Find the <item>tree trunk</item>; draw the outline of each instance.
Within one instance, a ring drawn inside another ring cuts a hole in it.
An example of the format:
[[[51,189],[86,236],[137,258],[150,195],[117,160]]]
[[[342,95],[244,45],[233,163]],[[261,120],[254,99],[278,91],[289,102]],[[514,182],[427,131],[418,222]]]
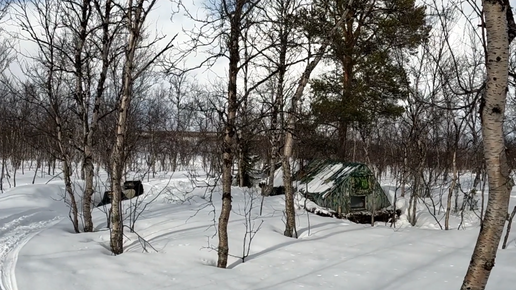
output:
[[[133,0],[129,0],[127,6],[126,17],[129,32],[125,54],[125,59],[123,73],[123,85],[121,98],[118,109],[118,116],[116,134],[116,140],[112,155],[112,168],[111,185],[112,189],[111,226],[110,244],[112,253],[116,255],[123,253],[123,223],[121,205],[122,190],[121,185],[126,157],[125,151],[127,128],[128,126],[127,121],[128,113],[133,95],[133,85],[135,77],[135,57],[137,46],[139,42],[142,22],[143,4],[144,0],[138,0],[135,6]]]
[[[65,190],[70,199],[70,218],[75,232],[79,233],[78,209],[72,185],[71,179],[72,173],[69,149],[68,146],[69,140],[65,139],[64,125],[58,103],[57,99],[58,97],[53,93],[52,80],[53,71],[51,68],[46,83],[48,96],[52,103],[51,106],[56,128],[57,140],[59,151],[63,166],[63,171],[65,186]],[[54,161],[54,169],[55,167],[55,159]]]
[[[35,180],[37,176],[38,170],[40,169],[41,165],[41,157],[37,157],[36,166],[36,168],[33,176],[32,183],[33,185],[35,182]],[[1,191],[1,182],[2,178],[0,176],[0,193]]]
[[[93,187],[94,183],[93,181],[94,175],[94,169],[92,151],[92,146],[85,146],[84,149],[83,171],[85,180],[85,186],[83,200],[83,212],[84,228],[84,232],[93,232],[92,209],[92,199],[94,191]]]
[[[410,195],[409,199],[408,212],[408,219],[409,223],[414,227],[417,221],[417,217],[415,211],[416,206],[415,205],[417,201],[417,197],[416,199],[415,194],[416,189],[414,186],[413,191]]]
[[[306,66],[305,70],[298,83],[295,94],[292,98],[290,107],[288,111],[285,135],[285,141],[284,150],[282,158],[283,180],[285,191],[285,205],[286,221],[284,235],[288,237],[293,237],[297,238],[297,233],[295,223],[294,191],[292,183],[292,173],[290,164],[293,153],[294,140],[293,135],[295,128],[299,103],[305,88],[308,83],[311,74],[322,58],[322,55],[326,47],[322,46],[319,50],[319,54]]]
[[[112,193],[111,206],[111,226],[110,243],[111,251],[116,255],[123,253],[123,223],[121,207],[121,198],[122,190],[121,186],[124,164],[124,150],[126,138],[127,126],[127,112],[128,112],[132,95],[132,84],[130,67],[132,67],[131,59],[128,52],[128,57],[124,69],[124,84],[123,91],[119,107],[116,135],[116,141],[112,155],[111,184]],[[132,39],[132,33],[129,38]],[[132,50],[128,47],[128,51]],[[132,43],[130,40],[128,44]]]
[[[0,193],[4,193],[2,192],[4,191],[3,186],[4,172],[6,168],[5,169],[6,159],[4,158],[2,158],[1,166],[0,177]]]
[[[98,1],[94,1],[98,13],[103,15],[102,28],[102,65],[96,89],[91,119],[89,118],[87,105],[84,94],[82,104],[84,112],[83,119],[83,159],[83,171],[85,182],[85,188],[83,204],[84,231],[89,232],[93,231],[93,223],[91,215],[91,209],[92,199],[94,192],[94,182],[93,145],[93,136],[98,126],[101,101],[104,93],[107,76],[107,72],[109,68],[109,55],[112,43],[109,30],[111,16],[112,0],[107,0],[104,5],[103,12]],[[90,1],[84,1],[83,8],[83,19],[87,19],[85,10],[90,9]],[[82,31],[86,34],[87,25],[87,21],[83,21]],[[82,89],[81,84],[77,84],[77,89]],[[78,58],[79,63],[81,63]]]
[[[65,184],[65,190],[70,199],[70,218],[76,234],[80,232],[79,228],[78,213],[78,209],[74,193],[72,186],[71,177],[72,173],[71,172],[71,168],[69,159],[66,155],[62,161],[63,165],[63,172]]]
[[[512,220],[513,222],[514,217],[516,214],[516,205],[513,209],[513,210],[509,216],[508,217],[508,221],[506,235],[505,235],[502,247],[502,249],[506,249],[508,240],[510,233],[512,225]]]
[[[122,148],[123,137],[117,137],[116,145],[113,154],[113,159],[111,183],[112,194],[110,214],[111,218],[110,247],[113,254],[117,255],[123,253],[123,225],[121,199],[122,190],[121,185],[123,162],[122,154],[123,146]],[[122,131],[123,127],[118,124],[117,128],[117,136],[126,136]],[[121,117],[119,117],[120,122]]]
[[[247,166],[245,164],[243,148],[242,144],[239,141],[237,153],[238,155],[238,186],[242,188],[246,186],[245,181],[246,170],[245,166]]]
[[[403,151],[403,165],[401,171],[401,191],[400,195],[402,199],[403,198],[405,197],[406,189],[406,184],[408,172],[408,157],[407,148],[408,147],[404,146]]]
[[[284,235],[288,237],[292,237],[297,238],[297,233],[295,221],[294,191],[292,183],[292,173],[290,165],[294,142],[292,133],[287,132],[285,139],[284,155],[282,159],[283,177],[284,186],[285,190],[285,205],[286,221]],[[290,129],[294,125],[287,125],[287,130]]]
[[[16,187],[16,175],[18,167],[17,166],[13,166],[13,187]]]
[[[229,16],[230,22],[230,37],[228,42],[229,58],[228,104],[227,107],[227,117],[225,124],[222,151],[223,149],[222,182],[222,206],[219,218],[218,231],[219,242],[218,247],[218,256],[217,267],[222,268],[226,268],[229,254],[229,248],[227,228],[229,220],[232,204],[231,186],[232,182],[232,172],[235,150],[236,132],[235,128],[236,114],[238,109],[237,96],[237,78],[239,70],[240,53],[239,48],[239,43],[241,31],[241,19],[244,7],[247,1],[243,0],[237,0],[232,11]],[[230,7],[223,7],[228,11]]]
[[[83,57],[84,48],[88,34],[88,25],[91,13],[91,0],[83,0],[80,5],[80,11],[77,11],[77,15],[80,17],[79,24],[75,37],[75,53],[74,57],[75,75],[75,91],[74,93],[82,124],[83,158],[81,175],[85,182],[85,187],[83,196],[82,211],[85,232],[93,232],[93,223],[91,213],[91,209],[93,190],[93,170],[92,149],[88,144],[88,137],[90,128],[89,111],[89,99],[90,93],[84,89],[83,82],[85,81],[83,72],[85,64]]]
[[[371,226],[374,227],[375,223],[375,213],[376,211],[375,206],[376,208],[375,199],[375,195],[374,193],[370,195],[371,201]],[[373,182],[372,178],[369,178],[368,182],[369,188],[370,193],[372,190],[372,186]]]
[[[271,154],[269,162],[269,170],[268,181],[266,185],[264,187],[263,196],[267,196],[271,195],[272,192],[274,187],[274,180],[276,168],[275,166],[276,160],[276,155],[274,152],[278,150],[276,144],[276,137],[272,135],[271,140],[272,145],[271,148]],[[271,133],[274,134],[276,133]]]
[[[323,45],[319,49],[318,53],[314,59],[307,65],[299,81],[294,95],[291,101],[291,105],[288,111],[285,135],[285,141],[284,150],[282,158],[283,180],[285,191],[285,204],[286,220],[284,235],[288,237],[293,237],[297,238],[297,232],[295,226],[294,190],[292,183],[292,175],[290,163],[293,153],[294,140],[293,135],[295,128],[299,103],[305,88],[308,83],[311,74],[322,58],[323,53],[327,47]]]
[[[347,152],[348,132],[348,123],[343,121],[341,121],[340,123],[339,121],[338,132],[339,143],[338,152],[338,156],[339,160],[344,162],[349,159],[347,159]],[[353,160],[355,157],[353,153],[353,155]],[[355,150],[355,148],[352,149]]]
[[[72,186],[71,178],[72,174],[71,165],[68,149],[66,147],[67,143],[65,139],[64,140],[63,124],[62,120],[59,114],[59,109],[54,105],[54,110],[55,116],[54,118],[57,130],[57,138],[59,149],[60,154],[62,159],[63,171],[65,186],[65,190],[70,199],[70,218],[75,232],[79,234],[78,209],[74,193]]]
[[[265,195],[270,195],[274,187],[274,181],[276,168],[276,164],[278,160],[279,149],[280,145],[279,117],[284,101],[284,95],[285,77],[287,69],[287,51],[289,44],[289,37],[288,28],[283,25],[287,25],[283,18],[279,25],[279,53],[277,66],[278,72],[277,88],[273,95],[271,114],[270,136],[271,148],[269,164],[269,178],[266,190]],[[286,11],[281,10],[281,15],[285,18]],[[281,9],[285,9],[285,5],[281,5]]]
[[[291,159],[293,152],[293,148],[294,144],[293,135],[296,126],[297,113],[300,100],[303,94],[304,90],[310,79],[310,75],[322,59],[323,55],[330,43],[330,39],[328,37],[319,48],[313,60],[308,63],[299,81],[291,101],[291,105],[287,114],[287,121],[285,135],[284,153],[282,157],[283,177],[283,181],[285,189],[285,210],[287,218],[284,235],[288,237],[297,237],[297,232],[295,228],[294,191],[292,184],[292,174],[290,166]],[[339,20],[329,33],[329,35],[333,35],[340,27],[343,22],[346,18],[349,11],[346,9]],[[351,7],[353,0],[349,0],[348,6]]]
[[[506,10],[510,9],[509,5],[497,0],[484,0],[483,5],[487,37],[487,84],[484,102],[481,113],[482,129],[484,144],[484,155],[488,174],[489,194],[487,208],[470,264],[462,285],[461,290],[474,290],[485,289],[491,271],[495,264],[495,258],[506,220],[511,190],[514,184],[510,176],[510,169],[506,157],[503,125],[508,79],[509,40]]]
[[[451,209],[451,206],[452,196],[455,189],[457,178],[456,157],[456,150],[454,150],[452,159],[453,175],[452,183],[449,189],[447,200],[447,206],[445,216],[445,230],[449,230],[449,221]]]

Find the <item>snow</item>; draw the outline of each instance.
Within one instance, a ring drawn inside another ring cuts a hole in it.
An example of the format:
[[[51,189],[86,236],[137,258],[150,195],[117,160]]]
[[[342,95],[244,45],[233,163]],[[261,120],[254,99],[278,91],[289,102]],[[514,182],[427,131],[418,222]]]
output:
[[[276,170],[274,173],[273,187],[277,187],[284,186],[283,179],[283,170],[281,166],[280,168],[276,169]]]
[[[349,166],[343,169],[343,164],[337,164],[326,167],[315,175],[312,180],[307,183],[301,183],[299,188],[303,191],[313,193],[323,193],[334,187],[334,183],[333,179],[328,179],[341,170],[340,174],[341,176],[345,176],[355,169],[357,167]]]
[[[281,166],[275,170],[274,174],[273,187],[279,187],[284,186],[283,179],[283,167]],[[298,171],[300,167],[300,164],[294,160],[292,160],[291,163],[291,171],[294,172]],[[268,184],[268,177],[262,179],[262,183],[264,184]]]
[[[478,222],[473,214],[465,216],[467,223],[458,231],[459,216],[451,216],[452,231],[437,230],[435,219],[426,213],[424,206],[419,208],[420,223],[413,228],[402,218],[394,228],[380,222],[374,226],[354,224],[349,221],[318,216],[298,208],[296,220],[299,239],[284,238],[284,196],[267,197],[264,202],[263,215],[259,216],[260,197],[257,190],[245,191],[233,186],[234,202],[229,225],[230,256],[227,270],[216,268],[216,227],[220,206],[220,189],[195,185],[212,183],[200,172],[197,182],[191,182],[185,171],[172,174],[161,174],[159,178],[144,181],[145,195],[138,201],[147,205],[135,224],[136,234],[125,230],[124,255],[112,256],[109,250],[109,232],[106,228],[106,217],[101,207],[93,211],[95,232],[74,234],[68,217],[69,211],[62,200],[63,190],[62,182],[58,180],[45,184],[51,177],[40,177],[35,185],[28,184],[11,189],[0,195],[0,290],[108,289],[112,290],[171,289],[357,289],[412,290],[459,289],[469,262],[479,229]],[[516,282],[513,257],[516,253],[516,238],[514,233],[506,250],[500,250],[486,289],[513,289]],[[250,253],[243,264],[241,260],[247,208],[254,206],[250,220],[255,229],[264,221],[252,242]],[[31,183],[32,173],[19,174],[18,184]],[[126,208],[137,201],[123,201]],[[511,208],[516,202],[514,191]],[[214,200],[210,204],[210,193]]]

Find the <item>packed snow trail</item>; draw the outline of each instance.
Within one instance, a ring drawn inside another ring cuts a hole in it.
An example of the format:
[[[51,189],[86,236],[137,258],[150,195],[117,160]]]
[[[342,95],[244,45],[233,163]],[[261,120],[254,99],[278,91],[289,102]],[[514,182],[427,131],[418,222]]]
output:
[[[15,275],[15,268],[20,250],[36,235],[46,229],[58,223],[62,218],[56,215],[54,211],[29,210],[20,214],[17,214],[2,218],[0,218],[0,290],[18,290]]]
[[[45,184],[25,184],[10,189],[0,194],[0,290],[18,290],[15,272],[18,256],[23,247],[33,238],[40,233],[56,224],[69,214],[69,209],[63,200],[65,195],[62,181],[56,181]]]

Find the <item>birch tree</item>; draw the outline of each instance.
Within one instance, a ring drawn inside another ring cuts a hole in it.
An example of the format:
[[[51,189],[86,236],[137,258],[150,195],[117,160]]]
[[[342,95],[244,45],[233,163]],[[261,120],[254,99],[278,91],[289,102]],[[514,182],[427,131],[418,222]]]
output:
[[[266,34],[268,39],[271,43],[271,56],[267,57],[270,63],[268,70],[277,72],[270,82],[270,91],[267,95],[270,99],[264,100],[263,103],[270,104],[269,113],[270,117],[266,128],[268,137],[270,144],[269,161],[268,159],[269,172],[268,181],[264,191],[264,195],[270,195],[274,186],[274,175],[277,163],[280,159],[281,131],[283,128],[282,116],[284,104],[288,89],[288,70],[293,62],[300,61],[294,57],[299,57],[299,49],[295,49],[300,45],[297,40],[300,36],[297,30],[294,16],[296,11],[301,7],[300,1],[286,0],[272,0],[267,2],[272,11],[264,13],[265,22],[272,24],[269,26],[265,25],[260,29],[260,33]]]
[[[60,91],[61,98],[67,98],[75,104],[70,104],[68,112],[74,113],[75,119],[67,121],[80,133],[66,141],[71,145],[70,154],[78,153],[82,160],[81,176],[85,181],[84,191],[82,195],[82,208],[77,204],[78,212],[81,216],[84,232],[93,232],[93,223],[91,218],[94,172],[93,156],[94,146],[94,135],[100,119],[110,112],[103,113],[101,109],[107,78],[107,71],[114,58],[120,57],[111,51],[113,39],[119,32],[119,20],[112,17],[113,2],[109,0],[80,0],[46,1],[32,0],[31,2],[19,1],[14,8],[14,14],[22,29],[28,33],[30,40],[37,44],[40,56],[34,59],[50,67],[50,59],[53,63],[51,68],[56,72],[47,71],[48,74],[60,73],[60,79],[67,80],[60,86],[65,86],[69,94],[65,96]],[[40,78],[29,71],[28,75],[35,79]]]
[[[116,255],[123,253],[123,223],[121,205],[121,198],[122,190],[121,183],[125,166],[128,124],[128,114],[134,95],[134,89],[135,81],[146,71],[166,52],[172,47],[173,38],[159,51],[148,58],[142,63],[136,62],[140,46],[144,37],[144,33],[147,17],[154,6],[157,0],[128,0],[127,4],[124,8],[124,24],[127,31],[127,38],[125,46],[121,95],[118,105],[118,110],[116,126],[116,139],[111,158],[111,180],[112,194],[110,246],[112,253]],[[161,39],[157,39],[144,46],[151,47]]]
[[[242,26],[242,21],[245,17],[245,5],[249,4],[247,0],[225,1],[222,2],[223,15],[229,18],[230,28],[227,44],[229,55],[227,98],[227,113],[224,125],[223,145],[222,188],[222,206],[219,218],[218,231],[219,242],[218,247],[218,256],[217,267],[226,269],[229,252],[228,234],[227,229],[232,206],[231,204],[232,198],[231,194],[232,172],[233,163],[235,155],[236,129],[235,124],[238,107],[237,86],[237,78],[239,70],[240,54],[240,41]]]
[[[113,2],[109,0],[85,0],[78,2],[66,0],[70,10],[78,13],[65,14],[70,23],[74,23],[73,15],[79,15],[77,28],[71,27],[71,31],[75,35],[73,49],[73,62],[75,83],[73,95],[78,109],[77,111],[81,126],[81,136],[78,147],[82,157],[82,172],[85,182],[82,208],[85,233],[93,231],[93,224],[91,214],[92,198],[94,191],[94,164],[93,160],[94,138],[101,119],[111,111],[101,112],[101,104],[105,97],[105,93],[108,68],[115,58],[119,58],[118,54],[114,53],[113,43],[116,36],[120,31],[120,26],[113,15]],[[94,18],[99,23],[91,23]]]
[[[83,163],[83,175],[85,175],[85,188],[83,198],[83,213],[84,231],[89,232],[93,231],[93,224],[91,214],[91,199],[93,192],[93,164],[91,148],[86,139],[88,135],[89,127],[88,101],[87,97],[89,91],[85,82],[85,66],[88,66],[88,59],[85,55],[89,26],[92,13],[92,4],[90,0],[85,0],[78,2],[68,0],[63,2],[64,8],[64,13],[63,22],[71,28],[74,41],[72,54],[73,58],[72,62],[74,70],[74,91],[73,95],[77,104],[78,112],[82,124],[83,132],[85,139],[83,151],[84,156]]]
[[[219,98],[213,96],[206,102],[209,108],[201,108],[205,113],[209,111],[218,113],[221,124],[221,150],[219,156],[222,156],[222,204],[217,226],[218,232],[218,245],[217,249],[218,255],[217,267],[226,268],[229,254],[228,232],[227,228],[232,206],[232,168],[237,156],[238,149],[237,126],[238,120],[237,116],[249,94],[258,84],[245,88],[243,93],[239,94],[238,88],[240,73],[259,53],[249,51],[257,47],[252,45],[253,38],[246,38],[250,28],[257,23],[251,18],[261,0],[223,0],[210,3],[207,8],[207,15],[206,19],[200,19],[192,14],[188,16],[200,25],[189,32],[189,40],[183,52],[186,55],[206,49],[203,53],[208,55],[195,68],[213,65],[216,60],[223,57],[228,60],[226,89],[221,93],[225,95],[222,105]],[[199,104],[204,107],[203,100]]]
[[[484,21],[486,30],[487,48],[486,64],[487,68],[486,90],[481,109],[482,132],[484,143],[484,158],[486,163],[489,188],[488,202],[484,218],[468,270],[465,276],[461,290],[474,290],[485,289],[490,273],[494,266],[497,251],[507,217],[510,193],[514,183],[510,176],[510,168],[507,160],[503,127],[507,92],[508,86],[509,45],[516,35],[516,27],[508,0],[482,0]]]
[[[350,16],[349,11],[355,1],[349,0],[348,3],[343,5],[339,19],[322,40],[321,44],[314,54],[309,56],[307,63],[300,78],[299,79],[287,113],[285,133],[285,141],[282,159],[283,177],[283,181],[285,189],[285,211],[287,219],[284,232],[284,236],[297,238],[297,234],[295,222],[294,191],[291,164],[291,159],[293,155],[294,147],[294,132],[296,128],[297,119],[301,98],[310,79],[311,74],[323,58],[326,51],[331,44],[331,40],[336,34],[339,28]]]
[[[26,101],[35,104],[44,111],[52,122],[53,129],[45,131],[56,144],[58,158],[62,163],[66,195],[65,200],[70,207],[70,216],[75,232],[79,234],[79,211],[73,189],[71,178],[73,172],[72,159],[74,151],[73,145],[73,136],[70,124],[74,122],[70,118],[69,113],[73,107],[68,97],[69,91],[67,84],[66,67],[67,53],[63,45],[66,41],[66,37],[61,28],[63,5],[62,1],[47,0],[49,1],[37,0],[25,1],[17,0],[13,8],[13,17],[22,30],[28,34],[27,39],[36,45],[38,49],[37,56],[30,56],[35,62],[34,66],[27,69],[25,73],[33,82],[36,88],[32,93],[24,96]]]

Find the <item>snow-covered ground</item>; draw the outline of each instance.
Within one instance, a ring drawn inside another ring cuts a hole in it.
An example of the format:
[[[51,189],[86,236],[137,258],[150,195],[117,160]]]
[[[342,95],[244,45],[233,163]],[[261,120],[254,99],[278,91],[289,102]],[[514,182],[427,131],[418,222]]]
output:
[[[260,197],[258,191],[252,192],[234,188],[234,203],[229,226],[230,246],[229,269],[215,268],[217,253],[213,249],[217,244],[215,223],[220,209],[220,192],[205,186],[203,175],[194,185],[183,171],[144,181],[145,194],[141,208],[150,201],[135,223],[135,234],[126,229],[125,254],[112,256],[109,250],[109,232],[106,228],[106,217],[102,209],[94,209],[95,233],[74,234],[68,216],[69,210],[62,200],[63,188],[61,181],[55,180],[45,184],[51,177],[39,177],[36,185],[31,185],[32,173],[18,175],[17,186],[0,195],[0,290],[11,290],[108,289],[112,290],[191,289],[373,289],[412,290],[459,289],[470,259],[479,228],[472,215],[467,215],[464,229],[458,230],[459,217],[452,217],[452,231],[437,231],[434,218],[421,211],[419,225],[411,228],[403,218],[395,229],[381,222],[375,226],[355,224],[348,221],[318,216],[299,210],[297,219],[299,239],[284,238],[283,195],[265,198],[263,213],[259,216]],[[516,252],[516,234],[512,234],[508,249],[499,251],[495,267],[489,280],[488,289],[497,290],[514,289],[516,282],[514,259]],[[253,239],[248,257],[241,263],[246,220],[259,229]],[[251,203],[254,208],[250,220],[245,213]],[[135,200],[123,202],[128,208]],[[516,202],[516,194],[513,192],[512,207]]]

